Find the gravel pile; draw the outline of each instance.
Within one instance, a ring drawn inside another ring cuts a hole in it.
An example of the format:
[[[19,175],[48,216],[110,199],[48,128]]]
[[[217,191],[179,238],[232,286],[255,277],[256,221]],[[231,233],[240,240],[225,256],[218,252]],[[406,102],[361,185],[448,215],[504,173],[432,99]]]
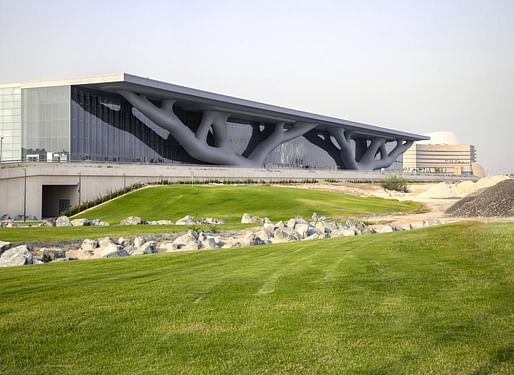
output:
[[[447,209],[446,213],[452,216],[459,217],[494,217],[492,216],[507,217],[514,216],[514,179],[508,179],[475,194],[463,198]]]

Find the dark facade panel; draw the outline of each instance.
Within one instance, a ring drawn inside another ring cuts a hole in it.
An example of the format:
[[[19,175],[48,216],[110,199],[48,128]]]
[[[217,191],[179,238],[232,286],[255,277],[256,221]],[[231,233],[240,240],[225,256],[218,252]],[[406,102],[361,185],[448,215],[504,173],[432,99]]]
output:
[[[121,96],[74,85],[71,89],[71,160],[80,161],[84,160],[114,162],[176,163],[181,164],[207,164],[189,156],[182,146],[164,129],[155,124],[134,108]],[[301,137],[280,145],[267,156],[264,166],[288,168],[313,168],[338,169],[335,162],[324,150]],[[241,153],[246,149],[251,138],[253,126],[263,126],[259,124],[241,124],[229,122],[227,128],[229,138],[235,151]],[[178,108],[177,111],[193,131],[197,126],[202,114],[192,115]]]

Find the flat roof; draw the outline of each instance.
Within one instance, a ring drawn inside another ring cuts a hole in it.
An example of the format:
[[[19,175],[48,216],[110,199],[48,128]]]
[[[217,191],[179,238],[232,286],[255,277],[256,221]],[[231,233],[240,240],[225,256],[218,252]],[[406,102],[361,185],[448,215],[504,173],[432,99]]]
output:
[[[342,127],[351,130],[360,135],[371,136],[382,136],[389,140],[398,138],[415,141],[431,139],[426,136],[337,118],[244,99],[173,84],[125,73],[67,79],[39,81],[31,81],[17,84],[20,88],[25,88],[72,85],[84,86],[98,90],[114,93],[120,90],[126,90],[145,95],[151,99],[174,99],[183,109],[198,110],[215,110],[230,113],[229,121],[242,122],[294,122],[298,121],[316,123],[321,127]],[[0,88],[14,86],[10,85],[0,85]]]

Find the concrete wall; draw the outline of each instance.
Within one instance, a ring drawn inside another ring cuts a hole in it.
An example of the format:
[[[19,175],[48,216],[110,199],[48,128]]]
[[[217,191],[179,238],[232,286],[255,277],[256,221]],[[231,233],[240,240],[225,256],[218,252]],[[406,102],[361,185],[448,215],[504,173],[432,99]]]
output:
[[[24,203],[26,199],[26,215],[30,218],[42,218],[42,185],[76,185],[80,175],[81,183],[81,201],[91,200],[135,183],[142,182],[158,181],[164,179],[177,181],[182,180],[229,179],[236,180],[251,179],[275,182],[292,179],[300,180],[307,179],[325,180],[374,181],[379,181],[385,178],[388,174],[377,172],[347,171],[339,170],[281,169],[251,168],[239,168],[212,166],[189,166],[129,164],[60,163],[18,163],[0,165],[0,215],[7,214],[13,217],[24,214]],[[430,181],[438,181],[445,180],[454,181],[464,179],[451,176],[405,175],[409,180]],[[71,189],[70,194],[73,204],[78,202],[78,190],[74,195]]]

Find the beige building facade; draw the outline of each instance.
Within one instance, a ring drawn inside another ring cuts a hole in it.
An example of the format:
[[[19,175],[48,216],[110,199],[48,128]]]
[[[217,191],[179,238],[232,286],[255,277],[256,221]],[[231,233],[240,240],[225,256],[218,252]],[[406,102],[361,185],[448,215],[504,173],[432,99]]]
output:
[[[461,143],[453,133],[449,132],[436,132],[427,134],[431,139],[428,141],[415,142],[403,155],[403,170],[407,172],[429,173],[462,176],[472,176],[483,177],[485,174],[483,169],[477,162],[477,153],[474,145]]]
[[[476,151],[474,145],[464,144],[456,144],[452,145],[444,144],[415,144],[403,154],[403,170],[411,172],[440,173],[458,175],[473,175],[473,164],[476,163]]]

